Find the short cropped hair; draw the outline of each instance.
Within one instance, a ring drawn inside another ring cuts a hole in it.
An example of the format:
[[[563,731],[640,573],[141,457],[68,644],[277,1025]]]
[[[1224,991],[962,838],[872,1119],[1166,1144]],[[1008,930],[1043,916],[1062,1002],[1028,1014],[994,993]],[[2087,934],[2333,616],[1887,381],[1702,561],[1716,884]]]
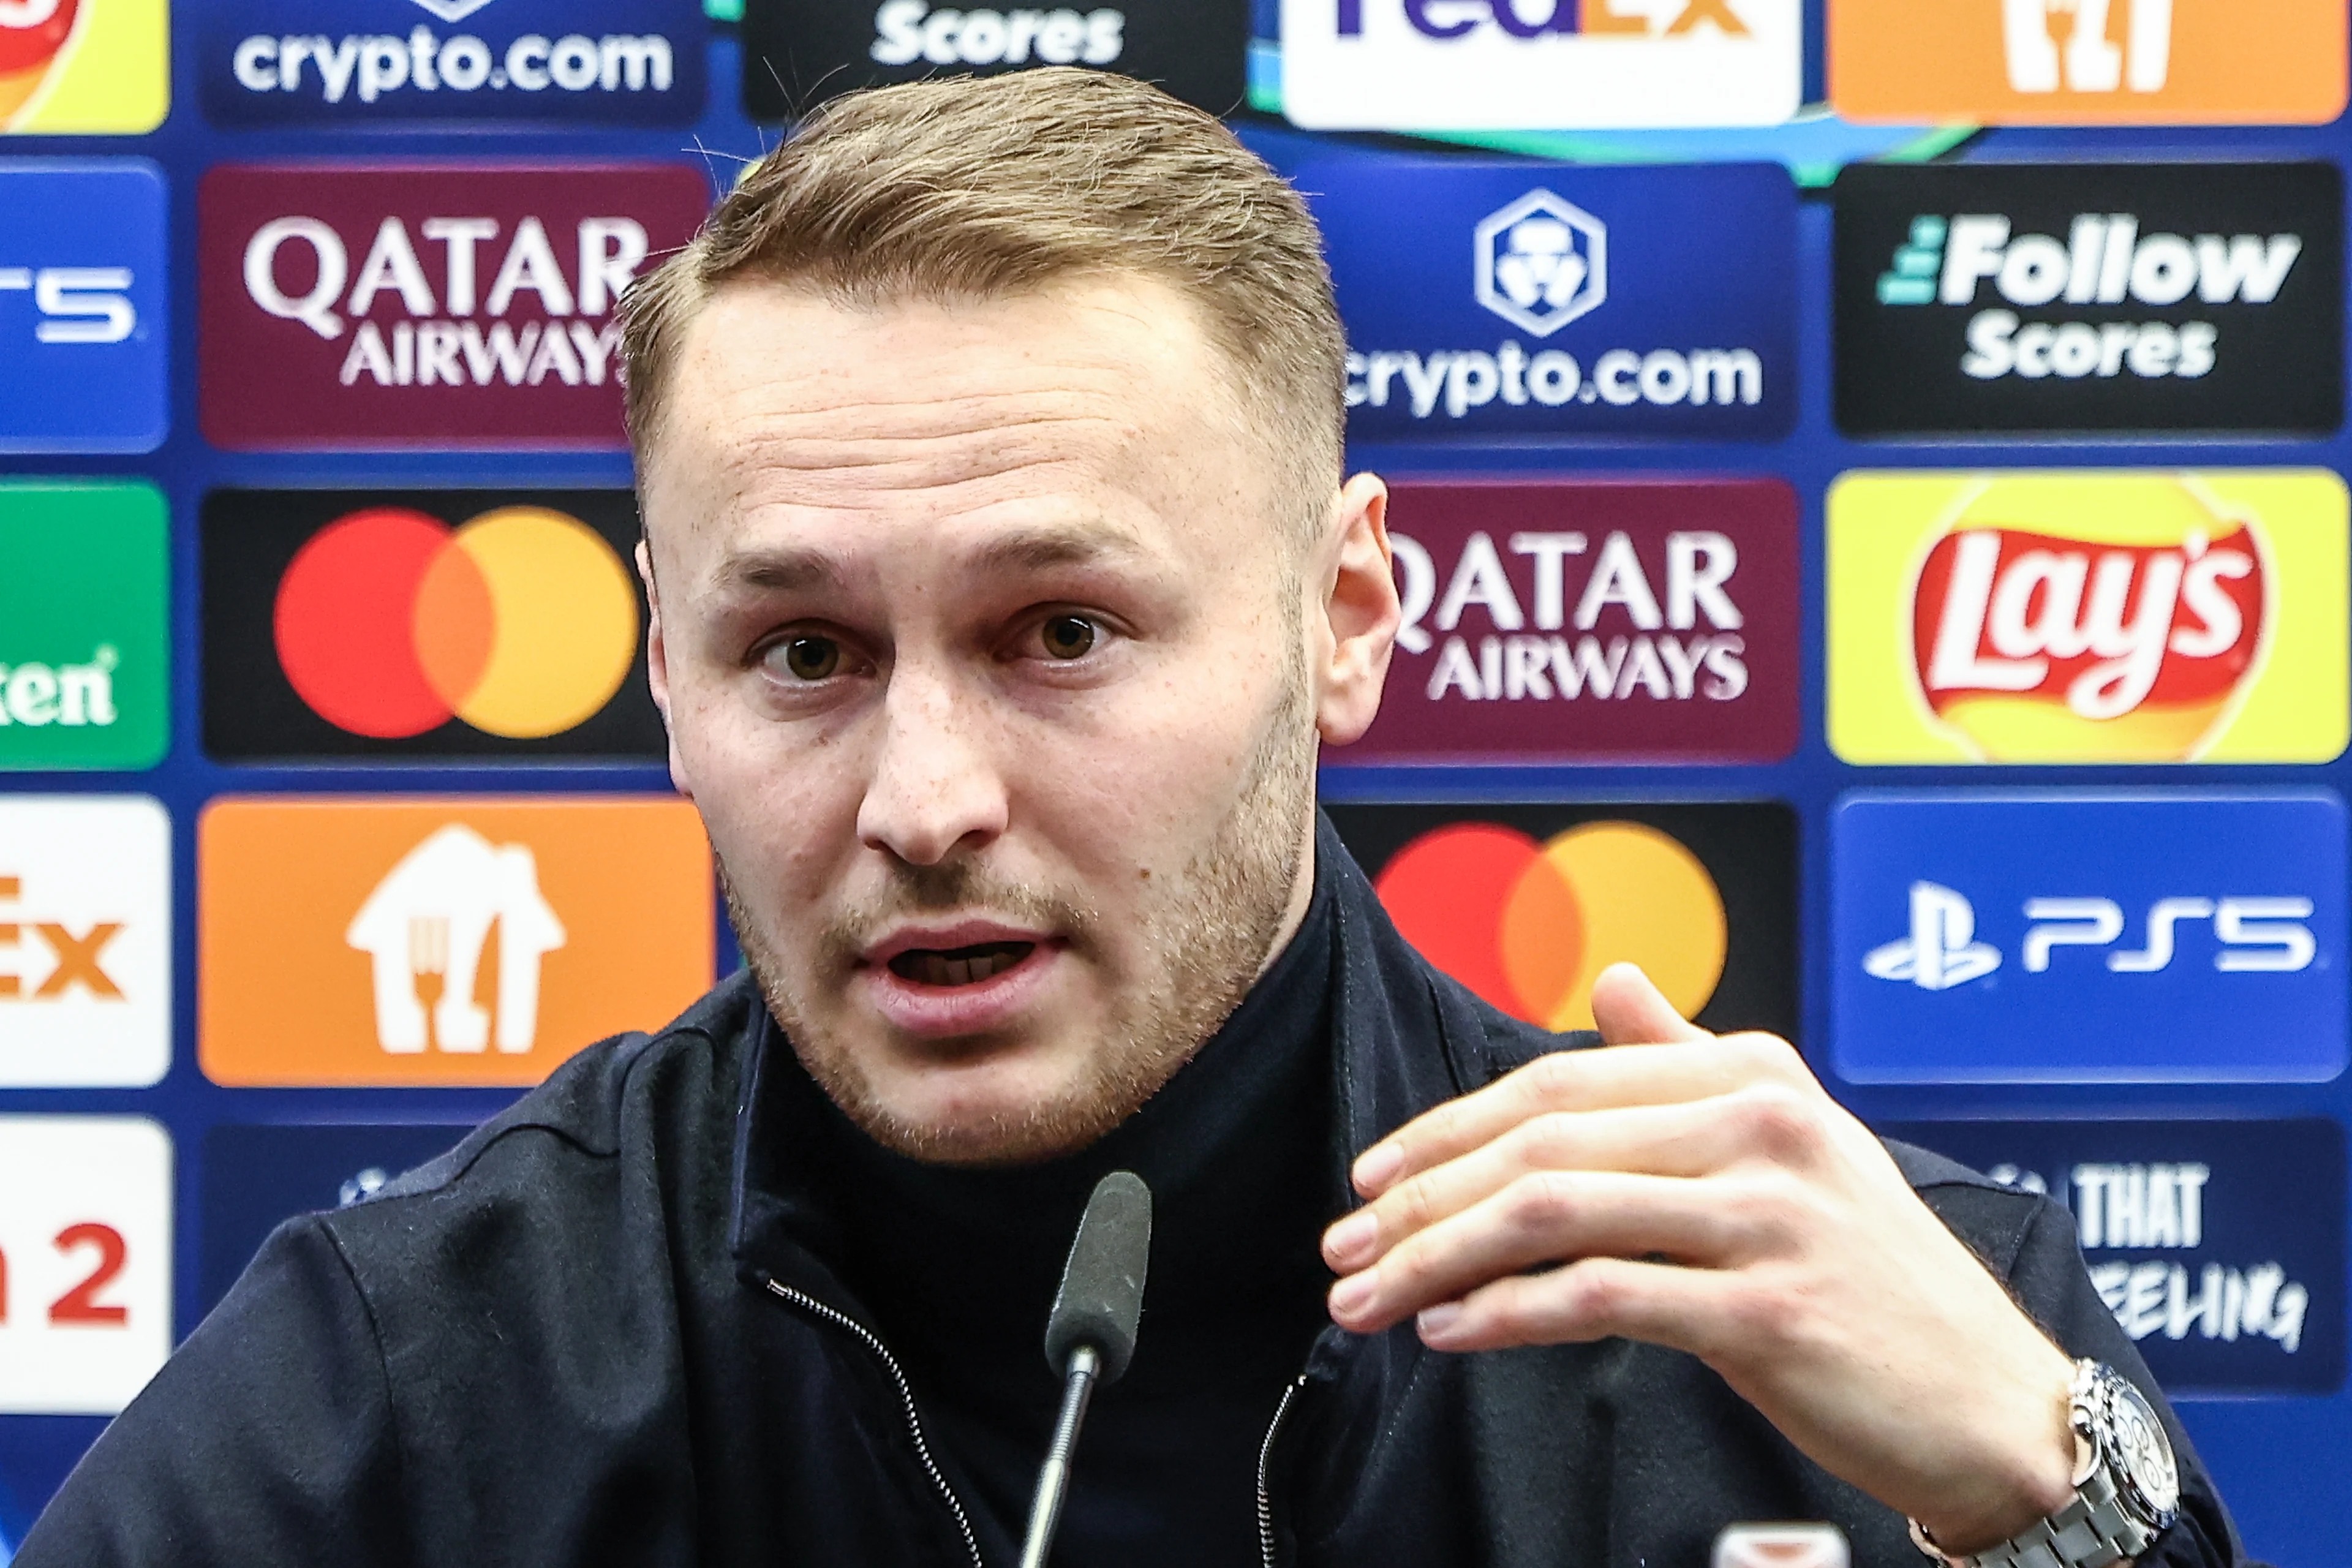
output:
[[[1271,443],[1307,531],[1318,525],[1341,468],[1345,342],[1317,227],[1299,196],[1214,118],[1134,79],[1074,68],[1043,68],[989,78],[951,78],[855,92],[832,100],[747,173],[686,247],[634,283],[622,303],[624,374],[630,438],[643,458],[664,417],[679,345],[689,321],[719,286],[737,279],[788,282],[860,307],[905,298],[950,302],[1009,298],[1072,278],[1139,276],[1170,284],[1198,306],[1213,342],[1237,369],[1238,415]]]

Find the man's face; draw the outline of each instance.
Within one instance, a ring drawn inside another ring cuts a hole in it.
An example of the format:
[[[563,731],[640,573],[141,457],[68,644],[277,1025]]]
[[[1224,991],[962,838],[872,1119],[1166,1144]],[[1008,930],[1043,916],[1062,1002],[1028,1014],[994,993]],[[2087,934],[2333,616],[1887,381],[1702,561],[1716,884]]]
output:
[[[905,1153],[959,1163],[1034,1160],[1080,1148],[1133,1112],[1223,1020],[1295,921],[1309,889],[1318,657],[1328,664],[1328,625],[1315,623],[1322,548],[1298,545],[1295,500],[1228,389],[1233,371],[1181,295],[1149,280],[1079,282],[1003,301],[845,308],[787,285],[735,282],[718,291],[686,333],[663,426],[641,474],[656,597],[654,680],[672,729],[673,773],[704,815],[748,957],[803,1060],[866,1131]]]

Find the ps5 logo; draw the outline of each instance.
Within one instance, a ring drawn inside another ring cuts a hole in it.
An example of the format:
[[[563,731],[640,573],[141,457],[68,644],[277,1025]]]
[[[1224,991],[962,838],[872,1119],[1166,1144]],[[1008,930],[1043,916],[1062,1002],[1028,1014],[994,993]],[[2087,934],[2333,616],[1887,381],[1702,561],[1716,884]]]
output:
[[[132,285],[132,272],[127,268],[42,268],[0,267],[0,293],[30,291],[40,318],[33,332],[37,342],[61,344],[113,344],[130,339],[137,326],[137,310],[128,292]]]
[[[1482,306],[1534,336],[1547,337],[1601,306],[1607,299],[1607,230],[1603,222],[1549,191],[1538,187],[1481,220],[1475,227],[1475,297]]]
[[[2105,898],[2054,897],[2028,899],[2021,909],[2028,924],[2021,946],[2021,967],[2031,974],[2049,972],[2058,949],[2078,947],[2105,950],[2104,965],[2109,972],[2127,974],[2158,973],[2171,967],[2179,955],[2179,927],[2208,922],[2215,943],[2211,967],[2222,973],[2298,973],[2314,964],[2318,946],[2307,923],[2315,907],[2306,897],[2160,897],[2147,910],[2139,947],[2114,949],[2126,930],[2123,907]],[[1873,949],[1864,959],[1864,971],[1876,979],[1909,983],[1930,992],[1948,990],[1994,973],[2004,960],[2000,948],[1976,939],[1976,912],[1967,897],[1948,887],[1919,879],[1910,886],[1908,936]]]

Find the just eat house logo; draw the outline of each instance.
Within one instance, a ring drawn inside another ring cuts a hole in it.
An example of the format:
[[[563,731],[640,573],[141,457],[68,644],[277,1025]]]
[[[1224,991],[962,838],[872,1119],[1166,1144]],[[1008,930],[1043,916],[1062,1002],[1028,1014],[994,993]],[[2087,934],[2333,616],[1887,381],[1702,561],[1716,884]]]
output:
[[[623,447],[616,307],[624,289],[653,258],[687,241],[709,203],[705,174],[686,165],[638,163],[599,165],[222,165],[206,174],[199,192],[200,422],[215,445],[244,450],[427,447],[512,448]]]
[[[1416,132],[1770,125],[1794,116],[1801,99],[1802,7],[1800,0],[1281,0],[1282,86],[1285,115],[1304,129]]]

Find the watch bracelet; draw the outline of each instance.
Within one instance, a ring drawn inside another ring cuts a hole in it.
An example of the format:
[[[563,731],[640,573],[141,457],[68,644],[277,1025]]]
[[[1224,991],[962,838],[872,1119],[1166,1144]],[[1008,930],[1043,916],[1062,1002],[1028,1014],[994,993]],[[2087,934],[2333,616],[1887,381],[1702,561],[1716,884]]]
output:
[[[2095,1461],[2066,1506],[1995,1546],[1966,1557],[1954,1556],[1938,1548],[1916,1519],[1909,1521],[1911,1538],[1923,1553],[1950,1568],[2104,1568],[2137,1558],[2162,1531],[2140,1517],[2120,1494],[2116,1468],[2099,1439],[2093,1437]],[[2088,1359],[2077,1361],[2075,1384],[2071,1403],[2075,1411],[2088,1413],[2101,1365]]]

